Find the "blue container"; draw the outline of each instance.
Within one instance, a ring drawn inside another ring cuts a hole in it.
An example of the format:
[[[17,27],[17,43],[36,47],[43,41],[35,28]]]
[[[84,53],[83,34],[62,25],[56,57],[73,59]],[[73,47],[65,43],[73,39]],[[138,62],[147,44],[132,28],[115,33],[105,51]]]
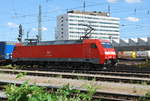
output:
[[[15,43],[13,42],[0,42],[0,60],[10,60],[12,57],[12,53],[14,49],[15,45]]]

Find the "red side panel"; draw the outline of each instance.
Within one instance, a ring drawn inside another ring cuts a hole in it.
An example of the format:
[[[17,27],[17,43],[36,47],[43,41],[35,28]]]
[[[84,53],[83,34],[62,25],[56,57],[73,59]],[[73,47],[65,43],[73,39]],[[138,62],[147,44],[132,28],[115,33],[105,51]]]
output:
[[[99,52],[97,48],[91,48],[91,44],[89,43],[85,43],[81,44],[69,44],[57,45],[53,45],[37,46],[18,46],[16,47],[14,53],[13,51],[13,56],[14,60],[16,58],[31,58],[29,59],[35,58],[39,58],[37,59],[42,58],[40,59],[45,58],[43,59],[48,58],[67,58],[65,59],[69,58],[76,59],[74,58],[79,59],[99,59]]]
[[[17,57],[22,58],[99,58],[98,55],[98,50],[93,48],[93,50],[90,46],[90,44],[75,44],[71,45],[55,45],[39,46],[17,46],[13,54],[13,58],[19,58]]]
[[[99,58],[99,52],[98,48],[93,48],[91,47],[91,43],[85,43],[84,46],[84,50],[85,58]]]
[[[16,48],[13,54],[13,58],[19,58],[17,57],[22,58],[78,58],[83,57],[84,59],[83,46],[82,44],[75,44],[73,45],[54,45],[38,46],[20,46],[16,47]]]

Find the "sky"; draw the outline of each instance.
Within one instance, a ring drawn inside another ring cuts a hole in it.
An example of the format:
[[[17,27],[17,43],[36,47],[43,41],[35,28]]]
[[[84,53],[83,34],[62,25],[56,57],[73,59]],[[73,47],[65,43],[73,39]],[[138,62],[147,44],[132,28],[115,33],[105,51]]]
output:
[[[42,39],[45,40],[55,40],[55,35],[56,19],[58,15],[63,14],[70,10],[83,10],[83,4],[84,0],[1,0],[0,5],[0,41],[17,41],[18,32],[18,28],[19,24],[22,24],[24,31],[23,39],[27,37],[27,32],[29,32],[29,37],[34,39],[37,34],[38,18],[38,9],[39,3],[42,7]],[[150,0],[85,0],[85,4],[86,6],[85,10],[88,11],[97,11],[108,12],[108,7],[110,7],[110,14],[112,17],[116,17],[120,18],[120,37],[125,39],[128,38],[150,37]]]

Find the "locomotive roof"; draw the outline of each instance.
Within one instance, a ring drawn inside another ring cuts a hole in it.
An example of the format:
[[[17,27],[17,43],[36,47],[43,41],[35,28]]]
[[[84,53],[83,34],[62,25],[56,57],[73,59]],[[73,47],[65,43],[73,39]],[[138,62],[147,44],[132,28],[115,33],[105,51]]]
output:
[[[34,42],[28,42],[22,43],[26,46],[30,46],[39,45],[57,45],[70,44],[79,44],[83,43],[83,40],[58,40],[56,41],[48,41]],[[107,40],[103,40],[97,39],[100,41],[105,42],[109,42]],[[86,39],[89,40],[98,40],[96,39]]]
[[[43,41],[36,44],[39,45],[53,45],[66,44],[80,44],[84,41],[82,40],[58,40],[56,41]]]

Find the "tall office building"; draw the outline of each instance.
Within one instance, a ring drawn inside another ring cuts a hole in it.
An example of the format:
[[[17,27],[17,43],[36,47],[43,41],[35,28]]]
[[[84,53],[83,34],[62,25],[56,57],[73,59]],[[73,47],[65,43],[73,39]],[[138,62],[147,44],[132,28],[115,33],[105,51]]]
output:
[[[110,17],[108,13],[100,12],[89,12],[73,11],[69,11],[65,14],[61,15],[57,17],[57,25],[55,31],[55,39],[58,40],[73,40],[80,39],[81,36],[84,36],[86,31],[90,31],[87,29],[91,28],[94,29],[91,33],[91,38],[98,39],[106,39],[111,40],[109,39],[115,40],[119,40],[120,35],[119,28],[120,19],[115,17]]]

